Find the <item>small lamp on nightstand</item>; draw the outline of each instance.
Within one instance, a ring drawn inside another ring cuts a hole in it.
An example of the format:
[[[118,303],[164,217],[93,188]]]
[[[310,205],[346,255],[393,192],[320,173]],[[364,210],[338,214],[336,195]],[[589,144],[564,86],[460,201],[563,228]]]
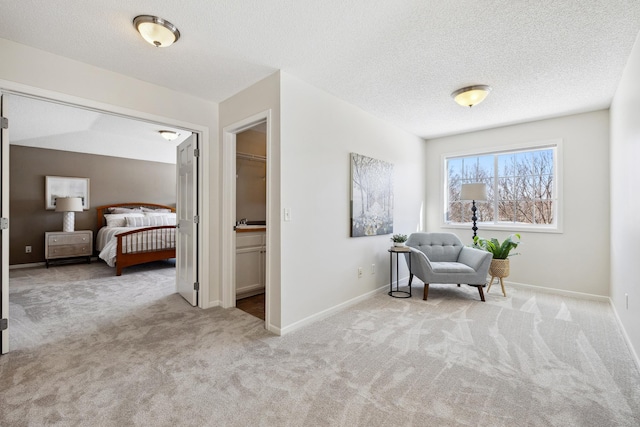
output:
[[[61,198],[56,198],[56,205],[55,212],[64,212],[63,221],[63,232],[74,232],[75,212],[79,212],[83,211],[82,198],[78,197],[65,197]]]

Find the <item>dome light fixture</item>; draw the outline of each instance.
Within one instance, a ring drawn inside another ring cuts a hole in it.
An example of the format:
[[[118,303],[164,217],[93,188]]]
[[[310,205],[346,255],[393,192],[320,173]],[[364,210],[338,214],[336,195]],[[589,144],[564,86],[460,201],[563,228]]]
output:
[[[491,90],[491,87],[487,85],[473,85],[475,86],[470,86],[459,89],[453,92],[451,95],[454,98],[455,102],[464,107],[468,107],[470,108],[482,102],[488,95]]]
[[[162,137],[168,141],[172,141],[176,139],[180,134],[174,131],[166,130],[161,130],[159,131],[158,131]]]
[[[157,47],[167,47],[176,42],[177,42],[180,37],[180,32],[173,24],[159,17],[148,15],[139,15],[134,18],[133,25],[143,38],[149,43]]]

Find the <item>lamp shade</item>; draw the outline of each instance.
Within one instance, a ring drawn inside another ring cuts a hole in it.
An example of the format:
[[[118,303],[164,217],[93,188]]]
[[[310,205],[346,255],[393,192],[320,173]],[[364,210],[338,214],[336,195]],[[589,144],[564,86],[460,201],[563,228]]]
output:
[[[487,200],[487,191],[485,183],[470,183],[466,184],[462,184],[461,189],[460,200],[471,200],[480,201]]]
[[[179,134],[178,132],[167,130],[161,130],[159,131],[158,131],[162,137],[168,141],[172,141],[178,138]]]
[[[56,198],[56,203],[55,212],[79,212],[83,211],[82,198],[78,197],[64,197],[62,198]]]
[[[149,43],[157,47],[167,47],[176,42],[180,37],[180,33],[174,25],[163,19],[155,16],[147,15],[141,15],[134,18],[133,24],[142,37]]]
[[[458,104],[465,107],[471,107],[480,103],[486,98],[490,91],[492,87],[485,85],[476,85],[474,86],[464,87],[453,92],[451,95]]]

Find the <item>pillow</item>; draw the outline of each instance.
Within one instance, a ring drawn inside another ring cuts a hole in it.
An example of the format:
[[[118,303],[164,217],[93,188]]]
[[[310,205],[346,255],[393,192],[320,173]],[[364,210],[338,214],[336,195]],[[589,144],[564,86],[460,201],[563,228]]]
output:
[[[144,216],[152,217],[153,216],[164,216],[176,219],[176,213],[172,212],[168,213],[154,212],[144,212]]]
[[[158,226],[175,225],[176,223],[175,218],[171,218],[166,216],[154,216],[132,217],[130,216],[126,218],[126,227],[135,227]]]
[[[142,207],[140,208],[142,212],[149,212],[166,213],[170,213],[172,212],[171,209],[161,208],[154,208]]]
[[[115,207],[111,207],[106,209],[108,210],[107,211],[112,214],[117,214],[136,213],[142,213],[142,209],[140,208],[133,208]]]
[[[126,217],[144,217],[143,213],[129,213],[127,214],[105,214],[104,217],[106,221],[106,227],[126,227]]]

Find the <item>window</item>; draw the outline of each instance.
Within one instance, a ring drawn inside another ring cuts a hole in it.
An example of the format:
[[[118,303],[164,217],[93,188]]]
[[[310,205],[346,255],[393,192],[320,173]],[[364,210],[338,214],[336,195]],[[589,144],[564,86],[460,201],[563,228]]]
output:
[[[460,200],[461,185],[465,183],[484,182],[487,186],[487,201],[476,201],[478,223],[492,224],[507,227],[511,226],[553,229],[558,227],[558,201],[557,144],[547,145],[537,147],[508,151],[495,152],[445,158],[445,195],[444,218],[446,224],[467,224],[471,222],[471,201]]]

